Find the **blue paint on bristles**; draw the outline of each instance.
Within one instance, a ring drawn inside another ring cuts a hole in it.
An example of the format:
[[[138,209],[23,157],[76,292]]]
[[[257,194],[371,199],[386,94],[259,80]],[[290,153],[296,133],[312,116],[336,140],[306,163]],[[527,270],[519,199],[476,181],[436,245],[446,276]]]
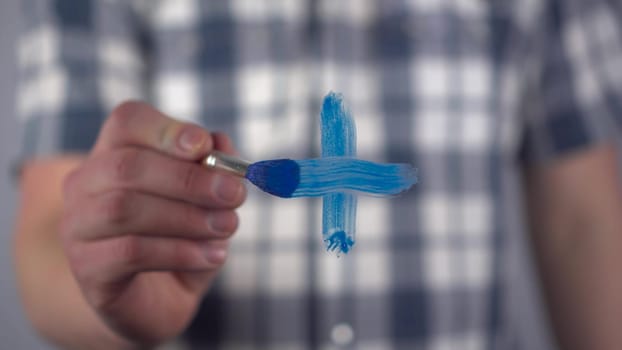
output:
[[[249,181],[262,190],[273,195],[284,198],[290,198],[297,189],[300,182],[300,167],[294,160],[287,159],[272,160],[260,161],[249,165],[247,170],[246,177]]]

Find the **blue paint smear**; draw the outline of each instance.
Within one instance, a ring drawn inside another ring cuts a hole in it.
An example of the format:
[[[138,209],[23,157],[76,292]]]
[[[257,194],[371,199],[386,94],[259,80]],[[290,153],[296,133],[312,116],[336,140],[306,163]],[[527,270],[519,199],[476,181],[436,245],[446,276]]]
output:
[[[356,130],[354,121],[350,113],[344,106],[342,96],[331,92],[324,99],[321,114],[321,138],[322,158],[298,160],[279,159],[260,161],[249,166],[246,176],[251,182],[264,191],[280,197],[302,197],[323,196],[323,221],[322,234],[326,249],[340,254],[349,252],[355,243],[355,233],[357,202],[357,193],[362,193],[380,196],[397,194],[410,188],[417,180],[416,170],[410,164],[382,164],[356,159]]]
[[[347,235],[344,231],[339,231],[331,234],[325,241],[327,251],[335,251],[339,252],[348,253],[354,244],[353,238]]]
[[[245,177],[262,190],[269,193],[283,198],[323,196],[329,194],[357,192],[380,196],[397,194],[411,187],[416,181],[416,171],[410,164],[381,164],[348,157],[323,157],[325,158],[299,160],[283,159],[266,160],[254,163],[249,166]]]
[[[417,179],[416,170],[409,164],[388,164],[378,163],[347,157],[327,157],[323,158],[299,160],[295,161],[299,167],[297,174],[299,178],[299,182],[291,197],[307,197],[320,196],[337,192],[354,194],[350,192],[359,192],[379,196],[395,195],[406,190],[416,183]]]
[[[324,99],[321,111],[321,141],[322,157],[356,157],[356,127],[350,112],[345,108],[342,95],[330,92]],[[334,251],[338,254],[343,253],[348,253],[355,242],[355,235],[357,200],[356,195],[351,193],[326,194],[323,198],[323,215],[322,232],[323,240],[328,251]]]

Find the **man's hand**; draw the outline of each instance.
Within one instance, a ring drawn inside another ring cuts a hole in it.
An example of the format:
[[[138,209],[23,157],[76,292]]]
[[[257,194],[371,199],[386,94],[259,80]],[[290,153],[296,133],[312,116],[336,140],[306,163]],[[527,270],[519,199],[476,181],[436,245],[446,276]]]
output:
[[[218,134],[212,135],[200,127],[171,119],[143,103],[127,102],[116,108],[106,122],[92,152],[86,160],[66,178],[63,188],[64,208],[60,236],[71,269],[86,300],[109,326],[130,341],[142,344],[154,344],[175,336],[182,331],[191,319],[204,292],[225,260],[228,240],[237,227],[238,220],[234,211],[245,199],[245,189],[240,179],[222,172],[206,170],[196,162],[214,148],[228,153],[233,151],[229,138]]]

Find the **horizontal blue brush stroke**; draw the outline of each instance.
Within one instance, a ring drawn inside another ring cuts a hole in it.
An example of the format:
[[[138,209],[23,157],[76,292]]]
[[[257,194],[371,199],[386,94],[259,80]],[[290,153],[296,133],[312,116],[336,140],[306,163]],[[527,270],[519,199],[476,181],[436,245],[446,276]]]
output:
[[[410,164],[390,164],[376,163],[355,158],[339,157],[327,157],[314,159],[296,160],[300,168],[299,182],[296,190],[292,193],[292,197],[307,197],[320,196],[336,192],[353,191],[380,196],[394,195],[406,190],[416,183],[417,179],[416,171]]]
[[[321,157],[356,157],[356,129],[354,120],[351,114],[345,107],[341,95],[330,92],[324,99],[320,115],[321,119]],[[322,237],[328,251],[334,251],[338,253],[348,253],[355,242],[356,213],[357,209],[357,196],[352,193],[329,193],[323,197],[322,232]]]

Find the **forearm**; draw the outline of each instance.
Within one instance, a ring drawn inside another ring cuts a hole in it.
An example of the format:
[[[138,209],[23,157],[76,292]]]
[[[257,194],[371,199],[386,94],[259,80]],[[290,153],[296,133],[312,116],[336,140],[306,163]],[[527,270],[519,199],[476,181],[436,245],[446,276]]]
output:
[[[52,342],[64,348],[75,349],[104,349],[127,348],[127,344],[104,325],[85,301],[71,273],[61,247],[58,231],[62,207],[60,191],[60,182],[64,174],[72,165],[68,163],[63,166],[47,169],[43,173],[54,179],[58,186],[36,189],[28,185],[29,190],[37,190],[36,196],[26,193],[22,193],[22,201],[17,220],[14,251],[16,272],[21,297],[28,317],[38,332]],[[21,181],[31,181],[26,173]]]
[[[15,259],[21,297],[28,317],[38,332],[53,343],[60,345],[64,348],[77,349],[97,348],[97,344],[102,344],[101,349],[121,348],[121,339],[115,336],[97,317],[93,311],[85,302],[64,260],[59,256],[59,252],[52,248],[44,242],[38,242],[22,237],[31,235],[46,234],[47,232],[30,231],[29,233],[19,232],[16,241]]]
[[[562,349],[622,349],[622,332],[619,327],[622,323],[622,276],[618,270],[622,265],[620,254],[622,243],[619,231],[615,232],[609,227],[601,227],[597,225],[592,227],[578,226],[561,233],[556,241],[538,245],[549,247],[539,249],[539,263],[553,324]]]
[[[603,172],[597,157],[594,164],[588,164],[577,171],[572,161],[562,165],[557,171],[541,177],[532,177],[532,191],[530,204],[535,246],[541,275],[552,321],[561,349],[622,349],[622,274],[618,271],[622,266],[622,198],[616,176],[604,176],[603,173],[616,173],[613,168]],[[576,191],[570,188],[582,185],[586,190]],[[582,182],[569,177],[577,176]],[[605,168],[612,165],[606,162]]]

